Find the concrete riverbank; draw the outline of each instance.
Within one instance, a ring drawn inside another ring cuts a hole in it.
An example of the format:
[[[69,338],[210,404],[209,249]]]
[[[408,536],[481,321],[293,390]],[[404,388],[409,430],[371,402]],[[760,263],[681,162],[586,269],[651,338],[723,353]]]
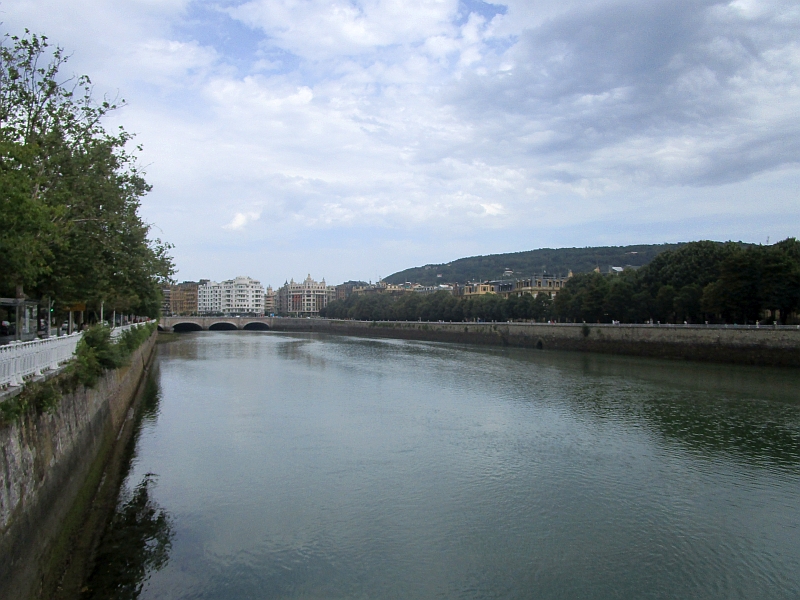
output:
[[[82,388],[62,398],[52,414],[28,415],[18,422],[0,427],[0,599],[56,598],[61,578],[70,562],[72,549],[92,545],[81,538],[93,534],[83,526],[91,516],[93,503],[104,482],[104,472],[109,459],[125,445],[132,432],[133,406],[141,394],[142,383],[153,358],[157,334],[153,335],[132,354],[129,366],[105,373],[93,389]]]
[[[381,322],[318,319],[268,318],[270,328],[277,331],[314,331],[352,335],[362,335],[408,339],[523,347],[550,350],[566,350],[743,364],[800,367],[800,328],[735,328],[673,325],[651,326],[568,324],[496,323]]]

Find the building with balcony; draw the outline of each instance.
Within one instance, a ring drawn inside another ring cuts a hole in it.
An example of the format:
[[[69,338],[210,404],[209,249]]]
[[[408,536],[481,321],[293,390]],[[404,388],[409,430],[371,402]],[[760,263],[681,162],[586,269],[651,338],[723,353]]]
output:
[[[510,295],[515,295],[519,296],[526,295],[533,295],[534,297],[543,292],[549,294],[553,299],[573,275],[571,270],[566,277],[545,276],[545,275],[515,280],[512,290],[497,291],[507,299]]]
[[[165,286],[161,288],[162,297],[161,310],[161,314],[165,316],[171,315],[171,286]]]
[[[264,301],[264,311],[265,315],[269,315],[274,314],[277,310],[277,295],[271,286],[268,286],[265,292]]]
[[[518,296],[527,295],[535,296],[543,292],[553,297],[560,291],[572,276],[571,270],[566,277],[560,277],[544,275],[514,280],[489,281],[478,283],[468,283],[462,286],[458,286],[455,293],[461,296],[474,296],[488,294],[496,294],[504,298],[514,295]]]
[[[207,280],[201,280],[198,289],[198,314],[205,315],[222,314],[222,284]]]
[[[179,284],[170,286],[169,304],[171,314],[181,316],[194,315],[198,314],[198,290],[199,284],[196,282],[186,281]]]
[[[239,276],[234,279],[224,281],[220,283],[204,280],[198,287],[198,313],[203,314],[248,315],[255,315],[260,316],[264,314],[265,292],[262,284],[258,281],[246,276]]]
[[[327,286],[324,278],[320,283],[313,280],[310,275],[303,282],[287,281],[277,292],[278,313],[287,315],[305,317],[317,316],[320,310],[336,298],[336,286]]]

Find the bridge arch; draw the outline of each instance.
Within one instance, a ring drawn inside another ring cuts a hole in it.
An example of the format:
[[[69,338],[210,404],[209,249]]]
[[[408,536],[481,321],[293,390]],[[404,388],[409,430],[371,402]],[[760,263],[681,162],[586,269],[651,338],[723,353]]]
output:
[[[256,321],[245,324],[242,330],[259,331],[269,331],[270,329],[269,325],[265,323]]]
[[[172,330],[175,332],[181,332],[202,331],[202,326],[197,323],[193,322],[181,322],[173,325]]]
[[[216,322],[210,325],[208,329],[212,331],[231,331],[238,330],[236,324],[226,321],[219,321],[221,322]]]

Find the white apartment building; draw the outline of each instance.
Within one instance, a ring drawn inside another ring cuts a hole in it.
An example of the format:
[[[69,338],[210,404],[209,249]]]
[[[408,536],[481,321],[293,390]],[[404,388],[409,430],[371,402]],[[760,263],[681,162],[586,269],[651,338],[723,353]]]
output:
[[[305,281],[296,283],[293,279],[280,288],[277,293],[278,309],[280,313],[298,316],[315,316],[331,301],[335,299],[336,291],[335,286],[327,286],[324,279],[320,283],[313,280],[309,274]]]
[[[215,314],[222,313],[222,284],[216,282],[205,280],[201,280],[198,289],[198,313],[202,315],[205,314]]]
[[[209,314],[220,313],[228,315],[241,314],[248,314],[263,315],[265,294],[264,289],[260,282],[246,276],[239,276],[234,279],[224,281],[220,283],[208,281],[201,284],[198,288],[198,313],[203,314]]]

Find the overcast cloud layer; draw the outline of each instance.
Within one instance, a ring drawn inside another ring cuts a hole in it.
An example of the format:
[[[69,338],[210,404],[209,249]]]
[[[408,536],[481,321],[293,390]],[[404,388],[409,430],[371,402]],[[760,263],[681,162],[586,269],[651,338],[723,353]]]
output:
[[[703,238],[771,242],[800,232],[800,10],[796,1],[510,1],[499,4],[450,0],[254,0],[247,2],[192,2],[184,0],[18,0],[0,0],[3,31],[18,35],[25,27],[44,34],[73,54],[67,70],[91,75],[98,93],[124,97],[130,104],[111,118],[137,134],[153,192],[144,200],[143,213],[175,247],[180,279],[227,278],[246,273],[274,286],[309,273],[333,283],[352,278],[373,279],[407,267],[470,255],[551,247],[682,241]]]

